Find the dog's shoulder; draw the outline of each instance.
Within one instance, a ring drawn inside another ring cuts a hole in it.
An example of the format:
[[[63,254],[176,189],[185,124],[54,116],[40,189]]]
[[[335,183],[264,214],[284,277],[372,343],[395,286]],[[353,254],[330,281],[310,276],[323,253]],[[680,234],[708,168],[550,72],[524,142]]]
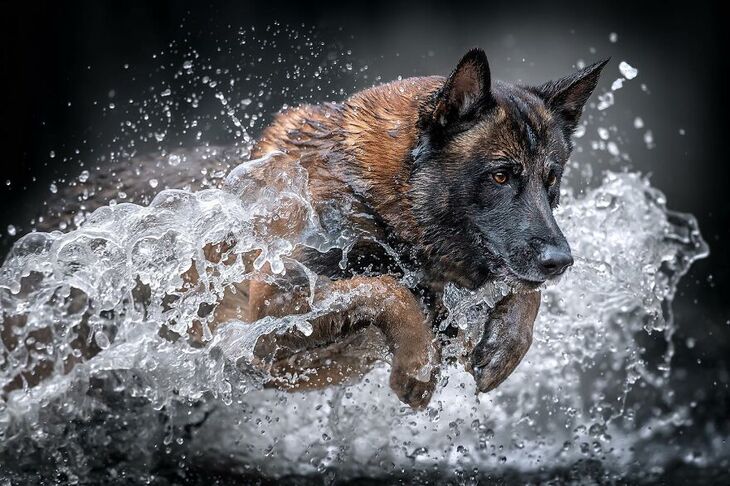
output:
[[[266,127],[257,141],[252,152],[253,157],[258,157],[275,150],[286,152],[294,157],[298,157],[306,152],[331,150],[335,144],[344,138],[342,123],[343,103],[323,103],[315,105],[302,105],[294,107],[287,107],[276,114],[271,124]]]

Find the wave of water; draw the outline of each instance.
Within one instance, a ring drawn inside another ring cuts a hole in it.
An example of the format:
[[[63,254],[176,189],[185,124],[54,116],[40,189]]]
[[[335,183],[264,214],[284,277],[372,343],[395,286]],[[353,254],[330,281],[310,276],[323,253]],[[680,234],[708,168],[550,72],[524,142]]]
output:
[[[545,290],[533,346],[515,373],[493,393],[475,396],[473,379],[457,365],[447,366],[429,408],[415,413],[399,402],[388,388],[388,365],[384,362],[358,383],[317,392],[289,393],[261,389],[264,375],[247,365],[257,336],[308,324],[304,318],[266,319],[253,324],[227,322],[201,345],[184,337],[193,320],[206,322],[199,309],[216,302],[230,283],[263,276],[258,271],[267,261],[277,273],[292,265],[289,255],[297,244],[325,250],[350,244],[343,234],[324,233],[309,203],[305,172],[300,166],[281,171],[276,154],[234,168],[222,189],[161,191],[147,207],[128,203],[98,208],[80,228],[69,232],[32,233],[19,240],[0,271],[0,302],[4,323],[0,384],[11,391],[0,402],[0,449],[9,477],[87,478],[103,468],[142,480],[170,461],[183,470],[198,465],[230,471],[274,475],[335,471],[341,477],[412,471],[483,471],[516,468],[525,471],[570,464],[589,458],[601,461],[610,471],[668,459],[656,439],[688,421],[686,411],[672,407],[667,385],[671,369],[673,324],[669,307],[679,280],[693,262],[708,252],[693,216],[667,211],[663,195],[636,173],[608,173],[602,185],[577,198],[567,190],[556,216],[573,248],[576,264],[560,281]],[[493,289],[473,293],[452,287],[446,292],[451,322],[470,331],[487,317]],[[226,265],[205,259],[204,246],[233,238],[238,264]],[[184,290],[182,275],[192,263],[202,277],[200,285]],[[284,237],[272,235],[270,226],[285,221],[291,230]],[[338,305],[339,296],[311,311],[318,315]],[[242,262],[251,251],[262,252],[251,268]],[[273,170],[280,174],[277,185],[265,184]],[[50,376],[37,385],[33,370]]]

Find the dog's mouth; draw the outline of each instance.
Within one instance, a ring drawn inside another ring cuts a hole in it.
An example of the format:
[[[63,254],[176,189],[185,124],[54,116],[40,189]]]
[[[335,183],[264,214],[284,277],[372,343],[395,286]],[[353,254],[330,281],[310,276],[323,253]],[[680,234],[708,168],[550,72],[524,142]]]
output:
[[[554,274],[545,274],[536,270],[520,271],[505,258],[500,258],[501,262],[499,273],[507,284],[514,289],[530,290],[534,290],[542,286],[546,283],[560,280],[566,271]]]
[[[550,280],[554,280],[560,277],[562,274],[554,276],[529,276],[518,270],[511,265],[507,258],[495,250],[486,237],[482,234],[478,234],[477,239],[480,245],[485,249],[492,259],[492,275],[497,275],[510,287],[515,290],[527,291],[536,290]]]
[[[509,286],[515,290],[535,290],[544,284],[548,279],[535,279],[521,275],[508,267],[508,272],[505,276],[505,281]]]

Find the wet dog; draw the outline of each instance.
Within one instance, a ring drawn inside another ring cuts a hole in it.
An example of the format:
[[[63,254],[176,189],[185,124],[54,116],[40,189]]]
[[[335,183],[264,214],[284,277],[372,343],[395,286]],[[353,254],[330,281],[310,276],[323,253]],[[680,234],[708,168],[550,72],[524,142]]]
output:
[[[448,313],[442,301],[447,283],[474,290],[489,282],[506,282],[512,291],[493,308],[482,336],[474,341],[464,362],[475,378],[478,391],[488,392],[507,378],[528,351],[540,302],[539,285],[562,274],[573,262],[568,244],[551,213],[558,203],[562,173],[572,149],[571,135],[607,61],[596,63],[564,78],[537,86],[520,86],[493,81],[485,52],[476,48],[466,53],[450,75],[404,79],[361,91],[343,102],[301,106],[283,110],[261,134],[250,155],[269,159],[259,176],[273,186],[287,183],[282,174],[305,169],[310,204],[325,232],[350,235],[345,256],[341,247],[322,252],[302,245],[293,249],[285,279],[273,278],[276,273],[266,264],[261,271],[272,276],[230,285],[217,305],[208,310],[213,329],[233,319],[252,323],[267,317],[281,317],[307,313],[329,299],[338,304],[310,320],[311,334],[296,330],[261,336],[254,349],[255,364],[269,373],[268,386],[298,390],[324,387],[362,376],[377,359],[391,359],[390,386],[401,400],[416,409],[427,405],[432,395],[438,375],[441,344],[450,337],[435,331]],[[206,248],[206,258],[214,262],[251,264],[257,254],[237,259],[235,238]],[[273,223],[270,231],[286,235],[297,224],[292,214]],[[150,188],[133,170],[124,180],[127,194],[135,194],[134,187]],[[189,290],[200,280],[193,267],[184,276]],[[17,346],[7,324],[3,330],[3,341],[10,348]],[[37,382],[44,370],[34,370],[22,378],[29,384]],[[82,354],[89,357],[96,351],[85,346]],[[191,335],[201,337],[200,323]],[[83,195],[88,210],[95,205]],[[163,181],[169,188],[178,185],[172,181]],[[404,268],[414,269],[404,279]],[[20,387],[20,377],[10,389]],[[78,342],[90,342],[81,334]]]
[[[346,220],[349,231],[361,237],[349,252],[344,270],[341,250],[324,253],[299,248],[294,255],[320,276],[314,295],[314,303],[334,293],[355,294],[337,312],[313,319],[310,337],[296,331],[260,339],[255,352],[271,373],[273,386],[298,389],[327,386],[363,374],[376,357],[365,350],[376,334],[382,337],[393,355],[390,385],[400,399],[415,408],[427,405],[434,389],[439,363],[439,340],[432,329],[446,316],[441,296],[447,282],[473,290],[490,281],[501,280],[513,291],[497,304],[467,363],[481,393],[495,388],[515,369],[529,348],[540,301],[539,285],[563,273],[573,262],[570,249],[551,212],[558,203],[561,177],[572,148],[571,135],[607,61],[599,62],[559,80],[532,87],[493,82],[484,50],[474,49],[465,54],[449,77],[420,77],[393,82],[362,91],[343,102],[301,106],[283,111],[262,134],[253,150],[254,157],[277,151],[276,165],[300,164],[306,169],[313,205],[322,222]],[[264,317],[306,312],[311,307],[305,282],[294,288],[253,280],[225,296],[216,310],[216,323],[242,317],[250,323]],[[411,262],[420,270],[417,283],[402,283],[393,257],[372,241],[385,241],[401,260]]]

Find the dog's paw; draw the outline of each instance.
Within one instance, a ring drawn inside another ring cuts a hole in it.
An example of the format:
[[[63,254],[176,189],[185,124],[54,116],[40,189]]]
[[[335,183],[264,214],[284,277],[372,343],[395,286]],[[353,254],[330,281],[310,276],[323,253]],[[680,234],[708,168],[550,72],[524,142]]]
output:
[[[489,339],[486,335],[474,349],[470,360],[471,372],[475,379],[478,391],[484,393],[492,390],[501,384],[515,369],[529,349],[531,342],[531,336],[514,336],[510,339],[497,341],[496,339]]]
[[[390,378],[390,386],[400,400],[415,409],[421,409],[427,406],[434,392],[438,378],[440,357],[440,348],[437,343],[432,342],[417,350],[401,348],[399,352],[395,352]]]
[[[431,378],[427,381],[422,381],[412,375],[405,373],[402,369],[394,368],[390,377],[390,386],[400,400],[414,409],[421,409],[426,407],[429,403],[434,392],[437,380],[438,370],[434,368],[431,372]]]

